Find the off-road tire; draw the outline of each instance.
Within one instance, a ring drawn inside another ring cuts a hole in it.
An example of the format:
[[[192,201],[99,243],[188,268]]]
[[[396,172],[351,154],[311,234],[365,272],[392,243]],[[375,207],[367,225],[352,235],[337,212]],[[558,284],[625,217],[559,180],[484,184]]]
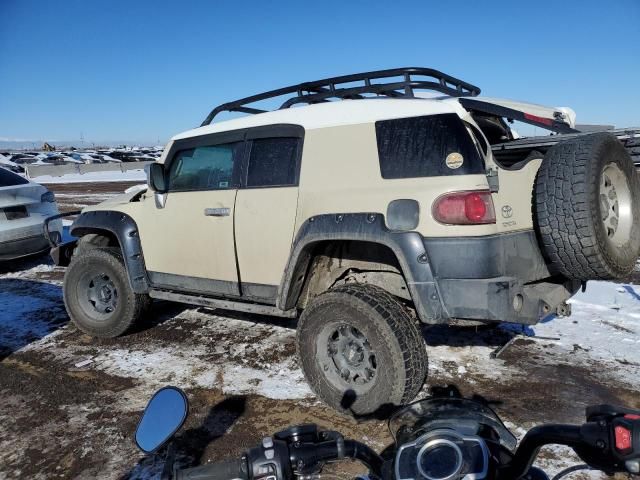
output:
[[[120,250],[112,247],[106,248],[83,248],[76,252],[65,274],[63,293],[64,302],[69,316],[78,329],[89,335],[96,337],[111,338],[119,336],[128,331],[150,308],[152,300],[148,295],[134,293],[130,285],[125,265]],[[109,280],[117,297],[117,302],[112,312],[108,313],[101,313],[96,310],[92,311],[89,301],[84,299],[87,295],[87,280],[104,274]]]
[[[339,411],[361,415],[376,414],[394,406],[405,404],[412,400],[422,388],[427,372],[428,361],[424,340],[416,321],[410,315],[402,303],[388,292],[377,286],[362,284],[350,284],[334,288],[316,297],[302,313],[297,328],[297,351],[305,377],[314,393],[329,406]],[[340,385],[322,359],[323,332],[343,323],[356,329],[366,337],[377,360],[377,370],[366,392],[358,394],[347,384]]]
[[[533,202],[534,223],[541,247],[552,272],[576,280],[610,279],[623,278],[632,273],[640,251],[640,185],[636,171],[628,153],[615,136],[607,133],[599,133],[579,137],[558,143],[547,152],[536,177]],[[615,241],[603,218],[615,202],[603,203],[600,196],[605,168],[619,171],[619,177],[627,180],[629,202],[628,233]]]

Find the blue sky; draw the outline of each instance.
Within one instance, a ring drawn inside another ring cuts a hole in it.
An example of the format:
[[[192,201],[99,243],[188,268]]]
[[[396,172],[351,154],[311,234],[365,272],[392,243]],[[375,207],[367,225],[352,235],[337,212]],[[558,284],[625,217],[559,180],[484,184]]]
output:
[[[164,142],[175,133],[198,125],[214,105],[276,87],[335,75],[400,66],[427,66],[436,68],[480,86],[484,94],[576,109],[579,121],[640,127],[640,0],[548,0],[377,2],[373,1],[273,2],[70,0],[0,0],[0,138],[78,141],[82,133],[86,142],[124,141],[148,143]]]

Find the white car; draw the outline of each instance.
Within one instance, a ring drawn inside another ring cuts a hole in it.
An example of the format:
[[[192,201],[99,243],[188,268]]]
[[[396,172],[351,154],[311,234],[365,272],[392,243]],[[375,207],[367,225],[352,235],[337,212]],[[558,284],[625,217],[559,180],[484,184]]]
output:
[[[59,213],[55,201],[55,195],[43,186],[28,180],[10,171],[0,167],[0,261],[10,260],[43,252],[49,249],[49,243],[44,231],[44,223],[46,219]],[[49,225],[50,238],[55,242],[61,241],[62,233],[62,220],[52,220]]]

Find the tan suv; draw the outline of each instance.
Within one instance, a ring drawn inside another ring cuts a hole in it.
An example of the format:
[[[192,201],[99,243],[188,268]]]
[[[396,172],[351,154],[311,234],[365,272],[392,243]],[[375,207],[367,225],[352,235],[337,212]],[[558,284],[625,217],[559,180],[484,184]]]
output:
[[[246,312],[298,318],[298,353],[304,373],[315,393],[332,407],[361,414],[410,401],[422,387],[427,371],[427,354],[419,325],[461,321],[533,324],[549,314],[570,314],[566,302],[587,280],[623,277],[631,273],[640,249],[640,186],[625,144],[639,132],[622,131],[590,134],[580,133],[572,110],[479,97],[479,88],[433,69],[405,68],[338,77],[283,88],[216,107],[200,127],[173,137],[159,162],[150,165],[147,191],[134,191],[83,211],[70,228],[78,242],[55,247],[52,253],[58,264],[67,265],[63,296],[70,317],[83,332],[107,338],[123,334],[141,317],[154,298]],[[519,140],[505,120],[517,120],[548,129],[558,135]],[[250,115],[213,124],[213,117],[226,110]],[[279,97],[285,101],[273,112],[257,108]]]

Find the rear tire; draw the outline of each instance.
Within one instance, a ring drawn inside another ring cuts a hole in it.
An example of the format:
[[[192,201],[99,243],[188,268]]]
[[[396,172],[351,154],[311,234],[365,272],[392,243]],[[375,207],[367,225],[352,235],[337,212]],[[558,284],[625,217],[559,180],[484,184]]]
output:
[[[583,280],[624,278],[633,272],[640,249],[640,183],[630,156],[616,137],[607,132],[579,137],[562,142],[549,149],[541,165],[536,178],[534,200],[534,216],[541,246],[552,271],[571,279]]]
[[[328,291],[318,296],[302,313],[297,330],[297,349],[303,372],[312,389],[321,400],[336,410],[362,415],[382,413],[388,408],[407,403],[415,397],[423,385],[427,372],[427,356],[424,341],[418,326],[401,303],[393,296],[375,285],[348,284]]]
[[[63,293],[66,309],[72,321],[81,331],[94,337],[113,338],[125,333],[142,317],[149,308],[152,301],[147,295],[134,293],[130,285],[128,275],[120,251],[115,248],[92,248],[81,249],[74,255],[65,275]]]

